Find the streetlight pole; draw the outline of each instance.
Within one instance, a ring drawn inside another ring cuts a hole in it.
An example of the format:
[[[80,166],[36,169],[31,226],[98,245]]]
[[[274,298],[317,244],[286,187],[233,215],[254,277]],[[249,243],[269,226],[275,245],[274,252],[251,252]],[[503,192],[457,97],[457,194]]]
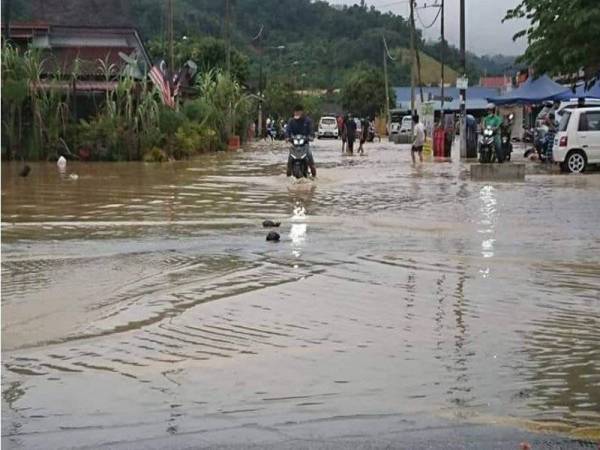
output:
[[[257,40],[258,44],[257,48],[259,57],[259,68],[258,91],[258,111],[257,130],[257,134],[260,139],[262,136],[262,114],[263,92],[263,64],[264,58],[262,44],[262,35],[264,28],[263,24],[254,40]]]
[[[386,131],[391,124],[390,111],[389,87],[388,74],[387,62],[388,54],[387,46],[384,35],[382,36],[383,44],[383,66],[384,70],[385,90],[385,97],[386,101],[385,105]]]

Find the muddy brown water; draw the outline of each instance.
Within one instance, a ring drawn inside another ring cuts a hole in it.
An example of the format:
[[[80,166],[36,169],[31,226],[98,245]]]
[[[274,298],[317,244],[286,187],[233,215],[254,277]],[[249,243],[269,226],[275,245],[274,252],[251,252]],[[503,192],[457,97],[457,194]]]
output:
[[[524,183],[471,183],[464,162],[429,162],[414,168],[405,147],[372,143],[363,157],[342,157],[338,142],[318,142],[313,147],[320,171],[316,183],[290,185],[283,174],[286,149],[266,144],[247,152],[210,155],[188,162],[169,164],[118,163],[70,164],[62,175],[53,164],[33,164],[29,178],[17,177],[19,165],[2,164],[2,443],[9,448],[55,448],[72,445],[97,446],[236,427],[250,443],[276,426],[294,423],[328,423],[336,418],[405,416],[452,417],[460,421],[478,417],[553,424],[555,430],[598,430],[600,421],[600,175],[568,176],[529,176]],[[280,244],[267,243],[261,223],[265,218],[282,221]]]

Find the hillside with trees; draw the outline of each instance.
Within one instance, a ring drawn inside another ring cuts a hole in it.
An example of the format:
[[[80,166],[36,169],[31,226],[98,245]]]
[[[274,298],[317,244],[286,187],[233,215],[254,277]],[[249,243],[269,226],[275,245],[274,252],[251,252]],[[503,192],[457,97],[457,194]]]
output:
[[[244,83],[257,87],[261,63],[265,80],[278,79],[302,87],[332,89],[340,86],[358,64],[380,69],[382,57],[382,38],[384,34],[391,49],[407,49],[410,44],[410,30],[408,21],[400,16],[382,12],[361,2],[354,6],[335,8],[325,1],[296,0],[231,0],[231,33],[234,48],[239,52],[235,61],[248,67],[236,67]],[[165,55],[166,4],[165,0],[11,0],[12,15],[17,18],[46,20],[50,22],[89,25],[131,25],[137,27],[146,41],[154,58]],[[200,47],[207,47],[200,40],[206,36],[222,40],[225,34],[225,2],[221,0],[175,0],[174,23],[176,46],[182,59],[188,55],[199,57],[199,52],[189,47],[195,42]],[[485,59],[469,54],[468,76],[475,82],[482,73],[504,72],[511,64],[493,68],[491,62],[497,57]],[[409,64],[405,57],[389,63],[391,85],[409,84],[410,80]],[[419,49],[431,59],[438,59],[440,54],[440,42],[425,42],[418,30],[416,38]],[[447,44],[447,63],[450,69],[459,70],[458,50]],[[438,75],[424,74],[423,79],[438,79]],[[204,61],[214,62],[220,58],[208,57]],[[261,30],[260,38],[254,40]]]

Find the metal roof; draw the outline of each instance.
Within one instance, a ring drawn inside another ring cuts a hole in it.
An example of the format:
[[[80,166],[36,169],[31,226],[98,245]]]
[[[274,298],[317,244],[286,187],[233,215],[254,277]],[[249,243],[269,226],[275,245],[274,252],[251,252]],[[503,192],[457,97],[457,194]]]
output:
[[[466,99],[466,106],[468,110],[485,110],[488,103],[487,97],[497,96],[499,93],[499,89],[477,86],[467,88]],[[450,111],[458,111],[460,108],[459,89],[455,87],[446,87],[444,90],[444,109]],[[396,108],[403,110],[410,110],[411,96],[411,87],[403,87],[393,87],[396,94]],[[433,101],[435,110],[440,110],[441,106],[441,92],[440,87],[423,87],[424,101]],[[417,86],[415,90],[415,98],[418,104],[420,100],[420,90]]]

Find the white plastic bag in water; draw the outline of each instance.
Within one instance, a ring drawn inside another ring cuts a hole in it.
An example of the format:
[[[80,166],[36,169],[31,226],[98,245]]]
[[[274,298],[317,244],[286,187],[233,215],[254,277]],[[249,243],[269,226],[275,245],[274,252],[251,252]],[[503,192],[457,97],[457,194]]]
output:
[[[67,162],[66,158],[63,157],[65,156],[60,156],[57,162],[57,168],[58,166],[59,170],[63,170],[66,168]]]

